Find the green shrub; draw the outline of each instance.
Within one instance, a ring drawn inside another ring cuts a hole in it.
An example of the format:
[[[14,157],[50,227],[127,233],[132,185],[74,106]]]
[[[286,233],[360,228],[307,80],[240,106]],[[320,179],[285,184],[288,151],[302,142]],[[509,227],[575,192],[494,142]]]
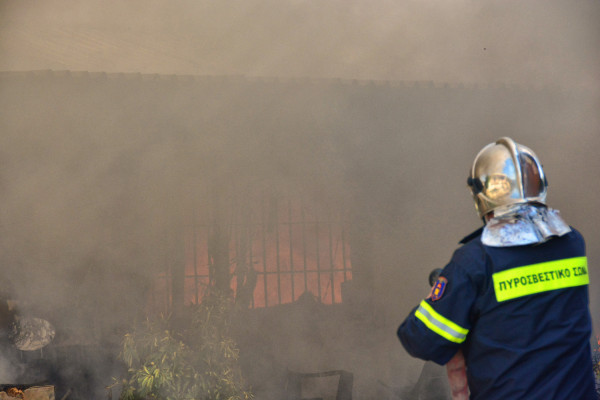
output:
[[[124,336],[121,357],[128,368],[127,375],[119,382],[123,385],[120,399],[125,400],[155,399],[174,400],[242,400],[253,399],[252,395],[245,387],[238,361],[239,351],[235,342],[230,335],[231,318],[234,314],[234,304],[228,297],[213,294],[205,299],[201,305],[191,307],[179,323],[180,327],[176,328],[171,318],[160,318],[147,321]]]

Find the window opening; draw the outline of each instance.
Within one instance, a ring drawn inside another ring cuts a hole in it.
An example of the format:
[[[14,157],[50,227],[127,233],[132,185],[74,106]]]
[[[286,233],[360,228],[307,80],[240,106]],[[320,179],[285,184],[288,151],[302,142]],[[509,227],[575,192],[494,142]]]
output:
[[[219,284],[218,280],[228,276],[227,284],[237,302],[248,308],[262,308],[297,301],[301,295],[308,292],[325,304],[342,303],[341,283],[353,279],[349,245],[347,239],[347,221],[346,214],[342,207],[325,207],[315,202],[308,202],[302,199],[278,199],[272,196],[264,196],[257,201],[230,205],[227,220],[214,218],[208,210],[203,210],[187,230],[185,242],[184,304],[200,304],[210,287]],[[170,308],[172,300],[172,275],[168,270],[157,278],[152,300],[155,308],[160,298],[167,298],[167,304],[161,308]]]

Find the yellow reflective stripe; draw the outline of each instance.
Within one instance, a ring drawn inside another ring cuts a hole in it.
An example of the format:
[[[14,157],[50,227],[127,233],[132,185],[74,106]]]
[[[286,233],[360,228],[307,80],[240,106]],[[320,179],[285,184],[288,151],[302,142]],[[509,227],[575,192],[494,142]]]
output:
[[[589,280],[586,257],[570,258],[518,267],[492,274],[494,284],[494,288],[497,301],[500,302],[516,298],[543,292],[589,284]]]
[[[424,299],[415,313],[415,316],[425,324],[430,329],[434,332],[450,341],[457,343],[465,342],[468,331],[468,329],[463,328],[435,311]]]

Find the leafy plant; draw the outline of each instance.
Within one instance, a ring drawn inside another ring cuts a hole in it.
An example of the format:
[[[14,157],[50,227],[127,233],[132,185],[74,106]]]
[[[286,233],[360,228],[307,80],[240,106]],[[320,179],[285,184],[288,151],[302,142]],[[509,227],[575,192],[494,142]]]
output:
[[[175,329],[175,325],[171,319],[162,317],[154,320],[147,320],[143,324],[124,336],[121,357],[129,369],[127,374],[120,382],[123,386],[120,399],[125,400],[157,399],[172,400],[245,400],[252,399],[253,395],[246,389],[238,362],[239,351],[235,342],[230,335],[231,319],[234,313],[233,302],[227,297],[214,293],[204,299],[202,304],[189,309],[181,328]]]

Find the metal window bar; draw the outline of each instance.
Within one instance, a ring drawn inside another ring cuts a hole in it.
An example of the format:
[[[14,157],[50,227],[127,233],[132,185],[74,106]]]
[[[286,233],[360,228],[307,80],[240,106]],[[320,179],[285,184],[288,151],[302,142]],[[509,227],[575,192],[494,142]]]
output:
[[[308,293],[308,286],[307,263],[307,254],[306,231],[306,218],[305,213],[304,204],[305,203],[301,202],[301,210],[302,236],[303,258],[303,263],[304,285],[304,291]]]
[[[265,287],[265,303],[268,304],[268,276],[276,275],[277,279],[277,302],[282,303],[282,292],[281,278],[287,275],[290,279],[290,285],[294,285],[292,300],[296,299],[296,288],[295,279],[299,274],[303,274],[304,288],[308,291],[308,272],[317,273],[317,291],[320,299],[330,298],[332,304],[341,299],[340,294],[336,288],[336,272],[342,272],[343,282],[348,279],[349,271],[346,247],[345,229],[341,220],[335,221],[329,219],[323,223],[317,216],[314,221],[308,222],[303,209],[301,211],[301,217],[299,222],[295,222],[291,217],[291,202],[288,202],[288,221],[275,220],[273,227],[275,234],[275,261],[276,271],[268,270],[266,252],[268,246],[265,239],[262,243],[263,253],[263,268],[259,274],[263,274],[263,282],[267,283]],[[281,270],[281,245],[278,225],[288,225],[290,252],[290,271]],[[293,249],[294,236],[292,228],[294,224],[302,224],[302,235],[303,263],[301,271],[295,271]],[[315,230],[316,268],[310,268],[307,261],[306,240],[307,224],[314,225]],[[327,225],[329,259],[328,268],[323,268],[322,259],[322,241],[319,236],[322,232],[323,225]],[[334,232],[333,228],[335,224],[340,224],[340,235],[345,236],[334,241]],[[341,268],[336,268],[336,254],[341,243]],[[321,287],[323,274],[329,274],[329,281],[326,288]],[[264,238],[265,222],[261,222],[262,230]],[[331,295],[327,292],[331,290]]]
[[[328,228],[329,248],[330,272],[330,276],[331,294],[332,304],[335,304],[335,297],[334,274],[334,269],[333,246],[333,239],[332,226],[331,222],[328,222]]]
[[[266,221],[267,221],[265,207],[264,202],[265,201],[261,202],[262,206],[262,222],[261,226],[262,242],[262,253],[263,267],[264,297],[265,307],[269,306],[268,302],[267,269],[267,261],[266,238],[266,228],[267,230]]]
[[[282,303],[281,282],[281,276],[280,253],[280,246],[279,223],[279,219],[278,204],[275,200],[274,209],[275,207],[275,213],[274,217],[275,219],[274,223],[276,254],[276,263],[277,279],[277,283],[278,303],[280,304]]]
[[[172,272],[170,266],[170,261],[168,258],[168,254],[166,254],[165,265],[168,265],[167,269],[165,273],[165,299],[166,309],[172,309],[173,302],[172,301]]]
[[[195,223],[193,227],[192,240],[193,240],[192,247],[193,252],[192,253],[193,257],[194,277],[194,284],[195,292],[194,294],[195,304],[199,304],[200,301],[199,296],[199,287],[198,282],[199,278],[197,256],[197,245],[198,240],[197,235],[197,227]]]
[[[317,216],[315,216],[315,223],[316,255],[317,278],[318,294],[318,298],[322,300],[321,275],[320,251],[319,241],[320,243],[319,232],[319,220]]]
[[[348,275],[346,255],[346,250],[345,231],[345,227],[343,223],[342,223],[341,227],[341,231],[342,251],[341,249],[342,257],[342,262],[344,277],[344,281],[348,281]]]
[[[263,306],[267,307],[289,301],[290,297],[282,295],[282,277],[289,277],[289,283],[285,279],[287,290],[291,290],[291,302],[297,300],[296,295],[301,281],[305,292],[316,289],[318,298],[322,301],[328,300],[333,304],[342,300],[339,290],[340,283],[351,279],[351,269],[347,244],[347,231],[342,217],[333,218],[330,212],[325,220],[321,220],[319,214],[311,211],[309,220],[304,202],[300,199],[298,214],[294,215],[294,203],[290,200],[280,204],[274,201],[268,205],[275,209],[270,214],[264,196],[260,205],[260,220],[254,221],[248,216],[240,221],[242,212],[237,213],[237,222],[228,224],[233,254],[230,260],[231,267],[244,267],[254,269],[255,261],[259,267],[254,272],[263,285],[261,294],[254,292],[249,301],[249,307]],[[187,289],[196,292],[185,297],[197,304],[201,302],[205,293],[206,285],[210,285],[214,279],[213,273],[209,267],[212,261],[206,248],[212,224],[199,224],[197,220],[191,230],[192,249],[190,253],[193,260],[184,279],[193,279],[193,286]],[[168,269],[163,276],[157,279],[164,281],[164,296],[167,309],[172,306],[172,275]],[[280,233],[289,235],[283,249],[289,252],[289,270],[282,270],[282,245]],[[314,236],[314,254],[310,265],[308,259],[309,230]],[[316,288],[310,284],[309,275],[316,274]],[[201,268],[200,257],[205,251],[206,265]],[[328,275],[329,281],[326,288],[322,288],[323,278]],[[279,213],[278,208],[283,205],[287,206],[287,212]],[[321,257],[327,254],[330,261],[325,265]],[[268,257],[269,249],[275,250],[274,259]],[[328,247],[328,253],[323,253],[322,246],[326,243]],[[301,254],[295,254],[294,249],[301,249]],[[288,219],[278,220],[282,215],[286,215]],[[287,229],[280,229],[280,225],[288,225]],[[272,275],[276,276],[275,280],[268,279]],[[277,297],[269,297],[269,289],[273,295]],[[278,288],[273,288],[274,283]]]
[[[293,302],[296,299],[295,294],[295,282],[293,252],[294,247],[293,246],[292,214],[292,210],[291,199],[288,199],[288,223],[289,245],[289,264],[291,284],[291,297]]]
[[[250,240],[249,251],[249,268],[251,268],[253,269],[254,262],[253,261],[253,256],[251,240]],[[251,307],[254,308],[256,307],[255,302],[255,297],[253,294],[251,297]],[[250,231],[248,233],[250,236]],[[249,239],[251,239],[251,235],[250,237]]]

